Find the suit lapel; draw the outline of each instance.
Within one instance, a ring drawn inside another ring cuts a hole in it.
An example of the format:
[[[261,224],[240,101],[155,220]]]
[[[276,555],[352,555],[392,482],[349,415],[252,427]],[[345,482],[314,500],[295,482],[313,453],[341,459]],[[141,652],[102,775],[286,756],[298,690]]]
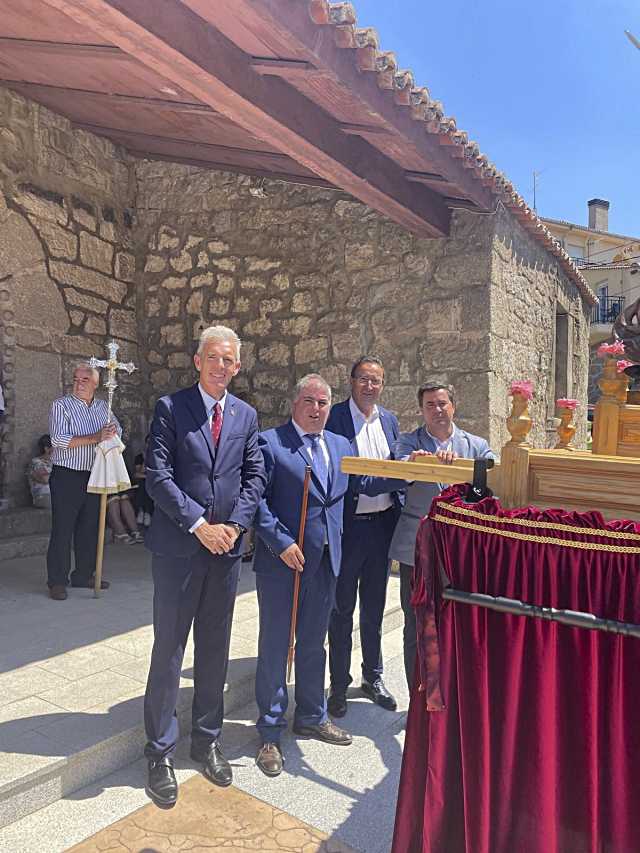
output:
[[[394,433],[393,425],[390,418],[385,410],[379,407],[379,411],[380,421],[390,450],[397,437]]]
[[[215,454],[216,461],[223,458],[223,451],[228,436],[233,429],[236,416],[236,398],[227,392],[227,396],[224,408],[221,432],[219,437],[218,444]]]
[[[215,461],[216,452],[214,447],[209,424],[208,417],[201,395],[198,389],[198,385],[193,385],[190,394],[187,398],[187,405],[193,417],[196,424],[199,428],[207,445],[213,461]],[[223,422],[223,430],[224,428],[224,420]]]
[[[325,431],[325,440],[329,456],[329,469],[327,497],[329,497],[337,480],[337,475],[340,469],[340,459],[333,441],[329,440],[329,437]],[[349,419],[352,420],[349,411]]]

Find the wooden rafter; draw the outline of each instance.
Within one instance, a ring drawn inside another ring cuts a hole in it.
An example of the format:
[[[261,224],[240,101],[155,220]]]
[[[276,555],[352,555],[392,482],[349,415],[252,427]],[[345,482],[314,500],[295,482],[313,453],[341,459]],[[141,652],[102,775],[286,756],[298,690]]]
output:
[[[342,134],[339,123],[280,78],[260,75],[251,68],[251,58],[213,27],[203,24],[203,20],[183,3],[171,0],[151,4],[146,0],[44,0],[47,4],[108,40],[141,63],[226,116],[235,123],[330,183],[349,192],[366,204],[422,236],[443,236],[449,232],[450,213],[440,196],[424,185],[418,189],[405,181],[403,169],[360,137]]]
[[[366,48],[358,52],[359,60],[354,59],[353,50],[340,46],[340,27],[317,25],[326,22],[321,15],[315,23],[309,12],[309,3],[283,0],[183,0],[183,2],[212,24],[224,28],[226,21],[232,16],[251,32],[269,38],[286,31],[289,50],[299,59],[305,59],[313,64],[316,68],[356,95],[376,118],[392,132],[398,134],[417,152],[425,157],[426,170],[436,171],[457,187],[456,191],[475,202],[480,209],[493,209],[494,199],[491,193],[473,173],[452,157],[453,151],[441,144],[438,136],[426,133],[424,121],[414,119],[408,97],[411,89],[406,89],[405,97],[390,98],[388,93],[381,88],[381,78],[375,73],[367,74],[362,54],[367,52]],[[350,4],[344,3],[342,10],[347,25],[352,18]],[[387,88],[393,88],[393,75],[390,71]],[[348,40],[348,48],[357,47]],[[374,61],[371,70],[377,67]],[[319,4],[324,8],[329,4]]]

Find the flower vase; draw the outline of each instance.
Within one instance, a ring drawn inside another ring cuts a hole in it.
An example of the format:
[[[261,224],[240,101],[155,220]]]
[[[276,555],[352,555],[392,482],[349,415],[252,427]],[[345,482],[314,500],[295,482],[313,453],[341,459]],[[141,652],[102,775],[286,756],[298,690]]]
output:
[[[560,408],[560,423],[557,429],[558,437],[558,441],[555,446],[555,449],[574,450],[572,442],[576,432],[576,427],[572,422],[574,411],[569,408]]]
[[[527,438],[532,426],[532,421],[529,415],[528,408],[529,398],[523,394],[517,393],[513,393],[512,400],[512,409],[506,423],[511,439],[507,444],[516,445],[522,445],[527,444]]]
[[[627,396],[627,391],[629,384],[629,378],[626,373],[618,371],[616,359],[610,357],[605,359],[602,372],[601,377],[598,381],[598,385],[602,393],[602,398],[604,401],[615,402],[625,404]]]

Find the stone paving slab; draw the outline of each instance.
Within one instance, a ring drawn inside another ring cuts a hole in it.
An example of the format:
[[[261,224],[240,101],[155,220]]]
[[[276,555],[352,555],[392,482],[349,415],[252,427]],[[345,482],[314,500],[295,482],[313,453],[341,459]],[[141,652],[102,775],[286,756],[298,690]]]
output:
[[[285,772],[276,779],[268,779],[254,766],[258,741],[255,726],[255,707],[252,701],[226,718],[223,733],[224,750],[233,766],[234,787],[313,827],[330,838],[363,853],[388,853],[391,844],[408,698],[404,682],[401,628],[386,635],[385,680],[398,699],[398,712],[385,711],[364,698],[356,686],[350,688],[348,713],[341,723],[355,735],[352,747],[334,747],[315,741],[296,738],[289,730],[284,736]],[[0,849],[18,853],[43,853],[43,840],[46,836],[46,853],[63,853],[149,803],[145,793],[146,761],[139,760],[111,774],[0,830]],[[189,741],[187,737],[177,746],[176,773],[180,786],[180,803],[187,781],[198,775],[198,770],[189,757]],[[164,846],[132,848],[132,853],[160,853]],[[222,790],[210,786],[212,804]],[[173,809],[162,813],[169,818],[177,812]]]
[[[174,808],[164,811],[149,804],[70,849],[68,853],[131,853],[135,851],[162,851],[166,853],[178,853],[185,850],[197,851],[244,850],[286,850],[292,853],[350,853],[351,848],[279,809],[263,802],[233,787],[216,791],[201,775],[190,779],[181,786],[179,801]]]
[[[96,600],[90,590],[72,589],[66,602],[52,602],[46,594],[43,557],[8,561],[0,565],[0,828],[139,758],[143,742],[142,701],[153,636],[151,621],[152,586],[149,554],[140,546],[108,545],[104,571],[113,586]],[[234,617],[225,703],[227,716],[253,700],[257,631],[257,608],[253,574],[247,564],[243,567]],[[184,658],[178,714],[184,732],[188,730],[193,681],[193,647],[190,641]],[[401,624],[398,577],[391,577],[384,630],[389,632]],[[359,635],[354,631],[354,674],[358,663]]]

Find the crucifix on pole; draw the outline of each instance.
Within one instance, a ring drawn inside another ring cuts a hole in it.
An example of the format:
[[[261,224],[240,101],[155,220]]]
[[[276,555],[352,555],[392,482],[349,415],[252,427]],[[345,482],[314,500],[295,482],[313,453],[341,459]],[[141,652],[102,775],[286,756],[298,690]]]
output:
[[[100,494],[99,523],[94,592],[95,598],[100,595],[106,519],[107,495],[122,491],[131,485],[122,456],[123,444],[117,435],[98,444],[87,491]],[[88,363],[92,369],[105,368],[107,371],[107,377],[103,384],[108,390],[108,424],[111,420],[114,393],[118,385],[116,379],[118,371],[123,370],[130,374],[137,369],[132,362],[122,363],[117,360],[119,345],[113,340],[107,344],[108,359],[91,358]]]

